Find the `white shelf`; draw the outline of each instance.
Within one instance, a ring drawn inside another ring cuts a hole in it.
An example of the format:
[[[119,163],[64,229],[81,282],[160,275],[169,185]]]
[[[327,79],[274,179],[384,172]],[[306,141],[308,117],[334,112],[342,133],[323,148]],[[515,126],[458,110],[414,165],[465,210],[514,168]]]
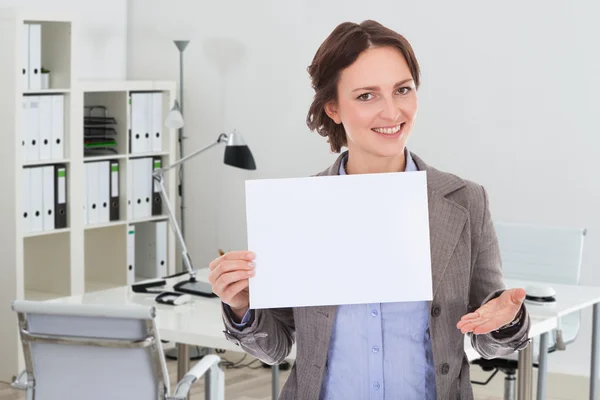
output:
[[[23,163],[23,167],[38,166],[44,165],[63,164],[68,164],[71,162],[70,159],[64,159],[54,160],[48,159],[50,160],[42,160]]]
[[[146,218],[134,219],[123,221],[125,220],[113,221],[105,223],[89,224],[85,225],[85,230],[99,229],[124,225],[151,222],[162,221],[168,219],[168,215],[162,215],[158,216],[154,216]]]
[[[136,219],[132,219],[127,221],[128,224],[133,224],[158,221],[166,220],[168,219],[168,215],[161,215],[159,216],[155,216],[146,218]]]
[[[56,235],[65,233],[69,233],[71,230],[71,228],[64,228],[60,229],[57,229],[45,231],[33,232],[24,233],[23,236],[25,238],[37,237],[41,236]]]
[[[79,81],[76,60],[80,58],[79,27],[77,20],[67,13],[60,11],[47,13],[42,10],[22,11],[0,9],[0,89],[0,118],[5,152],[0,161],[0,182],[4,191],[0,213],[0,243],[3,247],[3,270],[0,282],[0,304],[7,305],[18,299],[45,301],[134,283],[128,261],[128,224],[168,220],[166,214],[135,220],[128,220],[128,183],[133,176],[128,164],[129,159],[153,156],[165,157],[164,163],[174,159],[177,152],[176,130],[162,129],[162,152],[129,155],[130,92],[163,92],[163,113],[165,118],[176,98],[176,83],[172,81]],[[23,214],[25,200],[32,197],[23,186],[24,168],[56,164],[68,164],[65,184],[68,228],[37,232],[25,232],[20,225]],[[24,119],[23,96],[64,94],[64,159],[24,162],[22,152]],[[85,175],[87,161],[119,160],[119,202],[120,220],[101,224],[86,225],[84,209],[86,189]],[[117,119],[118,154],[84,157],[84,107],[86,101],[92,104],[110,106],[110,115]],[[10,382],[25,366],[14,312],[8,306],[0,308],[0,330],[0,382]],[[28,22],[41,24],[41,65],[51,71],[49,89],[28,90],[22,74],[24,57],[27,53],[23,25]],[[175,273],[176,243],[173,231],[169,229],[167,235],[167,275]],[[176,179],[166,179],[167,197],[176,199]]]
[[[131,80],[127,82],[127,87],[125,88],[122,81],[116,81],[104,80],[102,81],[80,81],[79,86],[84,93],[115,92],[122,92],[151,91],[169,91],[173,90],[173,81],[157,81],[135,80]]]
[[[84,162],[104,161],[111,160],[122,159],[126,159],[128,155],[120,154],[113,154],[115,155],[95,156],[88,156],[84,157]]]
[[[84,229],[87,230],[98,229],[110,227],[113,227],[127,224],[127,221],[123,221],[121,220],[119,221],[112,221],[107,223],[87,224],[85,225]]]
[[[71,89],[60,89],[56,88],[58,89],[45,89],[31,90],[27,90],[22,93],[25,95],[29,95],[50,94],[66,94],[71,93]]]
[[[165,151],[161,152],[154,152],[138,153],[134,153],[128,154],[128,158],[130,159],[141,158],[156,156],[168,156],[171,154],[168,152],[163,152]]]

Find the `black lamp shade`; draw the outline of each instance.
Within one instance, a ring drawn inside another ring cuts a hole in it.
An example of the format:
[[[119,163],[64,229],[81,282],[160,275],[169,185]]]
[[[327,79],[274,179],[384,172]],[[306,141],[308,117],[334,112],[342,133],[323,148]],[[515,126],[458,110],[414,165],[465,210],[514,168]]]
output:
[[[227,165],[243,169],[250,170],[255,170],[256,168],[255,162],[251,152],[247,145],[227,145],[225,149],[224,156],[224,163]]]

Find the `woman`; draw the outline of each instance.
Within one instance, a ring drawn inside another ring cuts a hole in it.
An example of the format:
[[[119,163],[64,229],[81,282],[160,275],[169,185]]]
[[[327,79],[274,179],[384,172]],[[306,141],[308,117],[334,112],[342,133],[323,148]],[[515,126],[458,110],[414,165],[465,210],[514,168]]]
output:
[[[485,358],[507,355],[526,346],[530,319],[523,303],[524,289],[504,290],[499,252],[485,190],[479,185],[434,169],[405,147],[417,114],[417,91],[420,81],[419,67],[411,46],[401,35],[373,21],[366,21],[360,24],[344,23],[336,28],[319,48],[309,69],[315,96],[307,118],[308,127],[328,137],[332,151],[339,153],[343,147],[348,147],[332,166],[318,175],[354,174],[411,171],[426,171],[427,175],[432,261],[433,301],[427,302],[372,304],[256,310],[249,310],[248,279],[254,275],[253,253],[246,251],[228,253],[211,262],[209,278],[215,292],[222,300],[227,337],[252,355],[270,364],[282,362],[296,342],[297,348],[296,362],[281,394],[281,399],[473,399],[468,362],[465,356],[463,334],[469,334],[474,348]]]

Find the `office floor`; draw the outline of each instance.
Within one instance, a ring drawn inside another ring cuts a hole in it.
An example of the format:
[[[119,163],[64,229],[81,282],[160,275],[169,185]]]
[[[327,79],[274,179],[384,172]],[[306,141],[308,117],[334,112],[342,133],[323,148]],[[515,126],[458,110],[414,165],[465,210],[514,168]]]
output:
[[[271,400],[271,370],[262,368],[256,369],[243,368],[241,369],[229,369],[225,370],[226,384],[226,400]],[[588,399],[588,382],[586,378],[563,375],[555,375],[551,374],[548,379],[547,400],[569,400]],[[502,400],[503,390],[503,376],[499,374],[485,387],[474,385],[475,400]],[[0,400],[25,400],[24,393],[13,389],[7,384],[0,383]],[[204,398],[204,386],[200,382],[193,387],[190,399],[200,400]],[[172,384],[176,383],[176,371],[177,365],[176,361],[168,361],[168,367]],[[473,379],[484,380],[486,376],[478,367],[472,367]],[[237,353],[224,353],[223,357],[234,362],[240,360],[241,355]],[[281,372],[281,385],[288,376],[289,372]],[[253,360],[247,357],[245,362]],[[534,380],[537,376],[534,372]]]

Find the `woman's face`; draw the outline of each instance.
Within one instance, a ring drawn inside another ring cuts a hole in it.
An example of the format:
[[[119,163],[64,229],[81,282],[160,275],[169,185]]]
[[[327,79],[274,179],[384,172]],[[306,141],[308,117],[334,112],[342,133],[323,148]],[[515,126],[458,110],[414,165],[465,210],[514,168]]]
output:
[[[362,53],[353,64],[342,71],[338,84],[337,101],[327,104],[325,108],[328,115],[337,123],[342,123],[346,132],[350,154],[361,154],[379,157],[393,157],[403,153],[406,142],[411,132],[418,108],[415,84],[406,61],[400,52],[392,47],[379,47],[369,49]]]

